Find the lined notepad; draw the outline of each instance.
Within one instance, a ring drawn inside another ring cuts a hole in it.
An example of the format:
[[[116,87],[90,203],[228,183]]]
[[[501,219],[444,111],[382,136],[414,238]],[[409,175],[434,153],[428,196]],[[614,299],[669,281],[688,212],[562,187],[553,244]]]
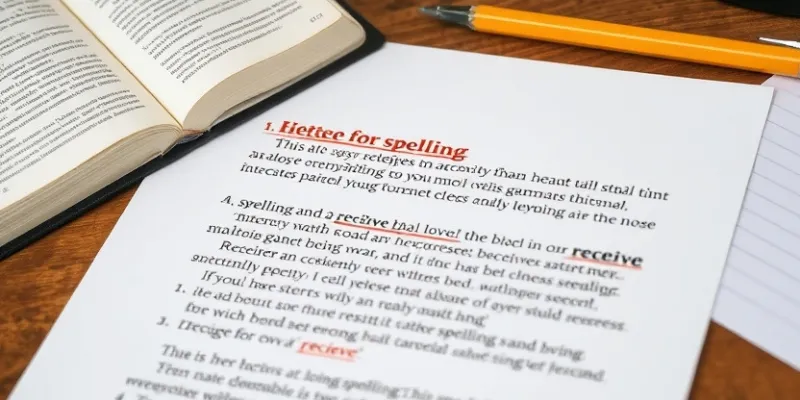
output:
[[[800,371],[800,80],[774,76],[763,84],[775,88],[775,95],[756,160],[714,311],[714,320]],[[724,145],[717,150],[724,151]]]

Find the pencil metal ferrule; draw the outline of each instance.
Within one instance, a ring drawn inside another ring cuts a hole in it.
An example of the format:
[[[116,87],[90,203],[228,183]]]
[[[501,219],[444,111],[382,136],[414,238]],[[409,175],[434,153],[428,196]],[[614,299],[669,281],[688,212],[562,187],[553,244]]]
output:
[[[440,20],[446,22],[462,25],[467,27],[473,29],[472,22],[474,18],[473,6],[430,6],[426,7],[421,7],[420,12],[424,14]]]

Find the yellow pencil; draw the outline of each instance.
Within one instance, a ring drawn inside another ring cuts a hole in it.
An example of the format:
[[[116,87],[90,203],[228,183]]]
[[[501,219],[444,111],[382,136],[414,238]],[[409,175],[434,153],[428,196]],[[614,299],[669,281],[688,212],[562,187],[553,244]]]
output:
[[[800,77],[800,50],[792,48],[698,35],[659,30],[560,16],[506,9],[492,6],[479,5],[475,6],[445,6],[423,7],[421,12],[441,20],[462,25],[481,32],[539,40],[650,56],[793,77]]]

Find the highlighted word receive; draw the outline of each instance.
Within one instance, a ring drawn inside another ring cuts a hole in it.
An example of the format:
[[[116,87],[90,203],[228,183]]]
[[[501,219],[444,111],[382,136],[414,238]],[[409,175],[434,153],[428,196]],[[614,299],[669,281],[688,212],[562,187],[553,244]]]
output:
[[[612,252],[608,251],[576,248],[572,248],[572,256],[567,257],[568,260],[587,262],[608,266],[628,268],[630,269],[641,270],[643,261],[642,257],[627,255],[618,251]]]
[[[436,227],[429,224],[423,224],[414,222],[394,220],[386,220],[365,214],[355,215],[339,213],[333,223],[338,225],[369,230],[376,232],[434,240],[450,242],[460,242],[459,237],[461,233],[461,229],[453,229]]]
[[[303,341],[300,346],[297,352],[301,354],[317,356],[338,360],[351,362],[355,361],[357,355],[359,351],[358,349],[344,347],[331,344],[326,344],[307,341]]]

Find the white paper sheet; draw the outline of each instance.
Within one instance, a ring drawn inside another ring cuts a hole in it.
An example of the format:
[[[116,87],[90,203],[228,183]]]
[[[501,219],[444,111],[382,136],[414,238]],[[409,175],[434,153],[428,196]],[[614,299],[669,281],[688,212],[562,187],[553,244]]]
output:
[[[201,399],[402,400],[673,400],[685,397],[690,388],[773,92],[771,88],[675,78],[393,44],[234,129],[144,181],[10,398],[14,400]],[[391,152],[398,140],[413,144]]]
[[[741,215],[713,314],[714,320],[792,366],[800,371],[800,80],[775,76],[763,84],[776,89]],[[723,142],[717,151],[726,151]]]

